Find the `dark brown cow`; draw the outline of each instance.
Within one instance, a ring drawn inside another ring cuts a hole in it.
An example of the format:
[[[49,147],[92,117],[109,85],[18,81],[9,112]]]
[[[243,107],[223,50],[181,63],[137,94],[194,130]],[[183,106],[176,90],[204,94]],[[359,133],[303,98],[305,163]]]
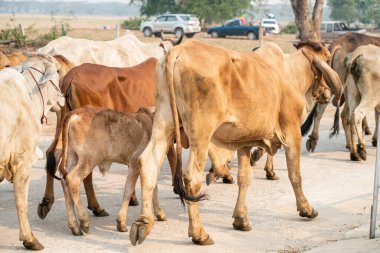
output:
[[[150,107],[155,105],[155,69],[157,58],[150,58],[140,64],[133,67],[123,68],[115,68],[94,64],[83,64],[70,70],[61,83],[61,88],[66,100],[65,107],[61,109],[61,114],[60,118],[63,119],[67,112],[88,105],[92,105],[98,107],[102,107],[125,113],[135,112],[142,107]],[[44,197],[38,207],[38,214],[41,219],[44,219],[52,207],[54,200],[53,176],[56,171],[56,164],[60,160],[61,148],[62,145],[60,135],[62,128],[62,120],[58,129],[57,129],[55,138],[52,144],[46,152],[47,158],[47,182]],[[88,202],[88,207],[95,215],[100,216],[108,215],[104,209],[102,209],[96,199],[92,183],[92,173],[90,173],[84,181]],[[130,205],[138,205],[136,197]],[[168,157],[172,154],[173,146],[169,150]],[[174,160],[170,158],[169,162],[174,164]]]

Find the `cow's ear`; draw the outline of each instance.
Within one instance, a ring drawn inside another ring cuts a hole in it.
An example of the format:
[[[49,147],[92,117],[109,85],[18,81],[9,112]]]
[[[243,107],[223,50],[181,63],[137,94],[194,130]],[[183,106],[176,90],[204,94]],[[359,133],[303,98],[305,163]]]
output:
[[[51,80],[52,81],[59,80],[59,76],[55,67],[52,66],[52,67],[47,68],[47,69],[44,74],[41,78],[39,82],[39,84],[42,84],[47,82]]]

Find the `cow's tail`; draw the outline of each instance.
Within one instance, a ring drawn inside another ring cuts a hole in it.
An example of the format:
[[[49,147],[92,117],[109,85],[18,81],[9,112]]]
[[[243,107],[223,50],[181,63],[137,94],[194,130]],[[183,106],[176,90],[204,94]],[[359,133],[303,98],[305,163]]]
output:
[[[317,107],[318,103],[315,103],[312,110],[309,114],[307,118],[303,124],[302,124],[301,128],[301,132],[302,136],[304,136],[310,131],[312,124],[314,120],[317,109]]]
[[[59,165],[59,170],[63,177],[64,179],[67,175],[65,168],[67,160],[68,138],[68,134],[70,127],[71,123],[74,119],[74,116],[76,116],[76,114],[74,114],[70,112],[71,113],[68,113],[64,119],[62,129],[62,148],[61,161]]]
[[[184,185],[182,171],[182,151],[179,120],[179,114],[177,109],[175,93],[174,88],[174,69],[177,58],[178,60],[179,54],[177,50],[172,50],[174,51],[170,51],[166,58],[165,68],[166,78],[169,87],[170,97],[170,104],[174,122],[175,129],[176,147],[176,154],[177,158],[176,163],[176,167],[174,181],[174,187],[175,191],[179,194],[183,206],[187,201],[196,202],[207,198],[206,194],[202,192],[197,196],[193,196],[187,193]]]

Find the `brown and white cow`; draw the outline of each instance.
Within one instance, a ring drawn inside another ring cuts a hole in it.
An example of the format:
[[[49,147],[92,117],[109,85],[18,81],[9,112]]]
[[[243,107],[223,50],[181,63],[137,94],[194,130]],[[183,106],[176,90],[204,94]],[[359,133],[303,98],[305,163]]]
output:
[[[157,176],[164,159],[166,149],[175,136],[177,144],[176,188],[181,198],[188,202],[189,226],[188,233],[194,243],[205,245],[214,243],[201,224],[197,201],[203,199],[205,195],[201,193],[202,175],[210,144],[222,150],[237,150],[239,167],[238,176],[239,193],[233,216],[234,220],[233,225],[235,229],[246,231],[251,230],[247,215],[246,198],[247,189],[251,182],[250,152],[251,146],[261,146],[272,156],[282,144],[285,150],[289,177],[296,197],[297,207],[300,217],[315,218],[318,213],[308,202],[302,191],[300,168],[301,133],[300,127],[305,108],[305,94],[315,86],[321,86],[321,76],[335,95],[334,106],[338,103],[343,90],[338,76],[327,63],[331,53],[319,43],[303,43],[297,46],[298,50],[285,58],[279,46],[269,42],[254,52],[240,53],[212,46],[191,40],[171,50],[166,58],[162,60],[157,68],[157,88],[156,107],[151,140],[138,160],[142,187],[142,207],[140,215],[131,227],[130,238],[133,245],[143,242],[151,231],[154,221],[151,199],[157,180]],[[189,144],[190,150],[186,173],[183,180],[181,174],[181,135],[179,129],[180,119]]]
[[[74,235],[82,235],[82,230],[87,233],[89,229],[89,221],[87,213],[80,199],[80,184],[94,169],[97,165],[103,174],[108,171],[111,164],[115,162],[128,165],[128,174],[125,185],[123,201],[117,219],[117,229],[122,232],[127,232],[126,222],[127,210],[134,191],[139,172],[137,164],[137,159],[145,148],[150,139],[153,121],[153,113],[150,108],[140,108],[137,113],[123,113],[108,109],[95,107],[88,105],[70,112],[66,116],[64,120],[62,135],[63,145],[62,154],[62,158],[59,169],[63,177],[61,183],[64,191],[68,218],[69,227]],[[160,207],[157,196],[157,188],[156,186],[153,201],[155,215],[159,221],[166,220],[165,214]],[[80,220],[80,227],[75,216],[74,205]]]
[[[150,107],[155,105],[155,72],[157,59],[153,58],[152,57],[140,64],[133,67],[123,68],[113,68],[95,64],[84,64],[71,69],[62,81],[61,86],[62,91],[65,95],[66,99],[65,105],[60,112],[60,118],[63,119],[68,112],[82,107],[86,105],[92,105],[98,107],[102,107],[126,113],[136,112],[140,107]],[[57,170],[56,165],[60,159],[61,155],[61,134],[63,122],[62,119],[56,133],[55,138],[52,144],[46,152],[47,156],[47,179],[44,197],[38,207],[38,214],[41,219],[44,219],[50,210],[54,202],[54,180],[53,176]],[[108,215],[106,211],[100,207],[95,195],[92,183],[92,172],[84,181],[88,202],[88,207],[96,216],[104,216]],[[171,159],[169,161],[174,169],[175,157],[173,144],[169,150]],[[138,203],[135,197],[130,205],[137,205]]]

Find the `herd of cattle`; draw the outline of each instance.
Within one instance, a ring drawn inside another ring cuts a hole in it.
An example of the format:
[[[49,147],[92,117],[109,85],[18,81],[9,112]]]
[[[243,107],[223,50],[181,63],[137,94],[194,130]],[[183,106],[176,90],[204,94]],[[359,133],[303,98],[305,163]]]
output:
[[[346,136],[346,145],[350,152],[352,160],[366,160],[365,134],[371,134],[364,117],[371,111],[380,112],[379,74],[380,38],[359,34],[349,33],[332,42],[328,48],[318,42],[306,41],[295,44],[296,51],[286,55],[275,43],[267,43],[251,52],[240,53],[192,40],[181,43],[183,37],[173,40],[163,37],[161,43],[142,43],[131,33],[112,41],[95,41],[62,37],[26,56],[20,53],[9,55],[0,54],[1,119],[3,123],[0,132],[0,180],[5,178],[13,184],[20,229],[20,239],[27,249],[38,250],[44,249],[32,232],[27,217],[29,179],[33,161],[37,159],[39,138],[49,110],[57,113],[57,126],[54,141],[46,152],[47,174],[44,197],[38,207],[38,216],[44,220],[54,204],[54,178],[60,179],[64,193],[69,227],[75,236],[89,231],[89,219],[80,197],[80,185],[83,180],[89,208],[97,216],[108,216],[107,212],[97,201],[92,182],[92,171],[97,165],[104,174],[114,162],[129,165],[122,204],[117,219],[117,230],[127,232],[126,220],[128,205],[138,205],[134,188],[140,175],[142,211],[130,228],[130,239],[133,246],[144,241],[153,227],[155,215],[158,220],[166,220],[165,214],[160,207],[157,194],[157,177],[166,154],[171,168],[174,191],[188,205],[189,223],[188,233],[194,243],[208,246],[214,243],[201,224],[197,202],[207,197],[201,190],[202,177],[207,157],[212,161],[213,167],[207,177],[207,184],[220,177],[229,184],[233,181],[228,165],[237,150],[239,192],[233,215],[233,228],[247,232],[252,229],[247,216],[246,195],[252,176],[251,166],[266,152],[268,156],[265,168],[268,179],[276,180],[273,164],[273,156],[280,147],[285,149],[288,173],[296,198],[297,211],[301,217],[314,218],[319,214],[309,203],[302,190],[300,167],[301,139],[314,125],[306,145],[312,153],[317,145],[319,123],[329,101],[337,107],[332,135],[339,133],[339,107],[345,103],[341,116]],[[182,148],[189,148],[189,158],[185,175],[182,175]],[[374,147],[377,143],[376,128],[372,143]],[[255,146],[259,148],[251,154],[251,148]]]

